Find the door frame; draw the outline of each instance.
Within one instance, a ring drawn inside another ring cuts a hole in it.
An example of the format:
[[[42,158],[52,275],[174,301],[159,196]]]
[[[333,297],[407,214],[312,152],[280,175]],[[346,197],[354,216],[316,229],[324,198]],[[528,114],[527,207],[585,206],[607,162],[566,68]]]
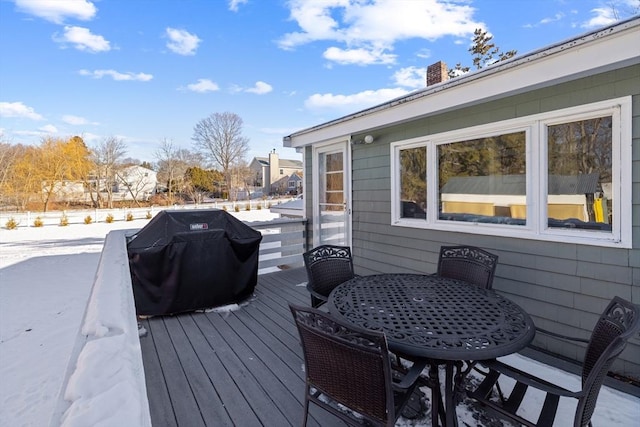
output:
[[[351,160],[350,137],[338,138],[318,144],[312,146],[312,186],[313,190],[312,207],[312,226],[313,244],[314,248],[320,244],[319,238],[320,234],[319,226],[320,224],[320,208],[319,195],[320,191],[319,184],[319,154],[324,153],[342,151],[343,155],[343,181],[345,201],[345,245],[351,247],[352,245],[352,199],[351,176]]]

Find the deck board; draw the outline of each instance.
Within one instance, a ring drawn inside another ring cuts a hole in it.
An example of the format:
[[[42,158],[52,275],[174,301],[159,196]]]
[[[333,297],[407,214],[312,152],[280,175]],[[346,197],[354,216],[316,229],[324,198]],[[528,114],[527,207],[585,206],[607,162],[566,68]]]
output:
[[[302,283],[306,282],[306,271],[300,268],[259,276],[254,296],[238,310],[229,312],[199,312],[145,319],[141,322],[148,332],[140,338],[152,422],[154,426],[297,426],[302,424],[304,398],[303,356],[294,322],[288,307],[288,303],[309,306],[309,295]],[[344,422],[312,404],[308,422],[308,426],[343,426]]]

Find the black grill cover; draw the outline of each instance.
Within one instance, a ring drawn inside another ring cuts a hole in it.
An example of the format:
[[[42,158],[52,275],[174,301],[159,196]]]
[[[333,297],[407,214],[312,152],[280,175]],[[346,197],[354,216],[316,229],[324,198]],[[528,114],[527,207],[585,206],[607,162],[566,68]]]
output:
[[[257,282],[258,256],[261,234],[223,210],[166,210],[159,213],[128,242],[127,246],[136,310],[138,315],[163,315],[225,305],[241,301],[252,295]]]

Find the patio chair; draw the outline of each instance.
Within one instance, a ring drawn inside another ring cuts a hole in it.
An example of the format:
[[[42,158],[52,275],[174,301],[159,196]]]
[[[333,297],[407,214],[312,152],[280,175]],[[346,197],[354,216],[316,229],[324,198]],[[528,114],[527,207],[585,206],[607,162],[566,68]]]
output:
[[[310,401],[335,415],[350,425],[360,425],[365,420],[373,425],[384,426],[393,426],[416,388],[420,382],[420,375],[426,364],[422,362],[414,363],[408,370],[399,372],[392,369],[386,338],[382,332],[363,329],[346,324],[317,309],[289,305],[299,332],[304,355],[306,384],[303,426],[306,426]]]
[[[315,308],[319,307],[326,302],[330,293],[335,287],[348,280],[354,277],[353,265],[350,248],[345,246],[325,245],[321,245],[304,253],[303,257],[308,277],[307,288],[311,295],[311,305]]]
[[[487,375],[477,388],[467,391],[468,396],[478,401],[483,406],[503,417],[527,426],[551,426],[555,418],[560,397],[574,398],[578,401],[573,423],[574,427],[591,425],[590,421],[595,409],[599,392],[609,369],[614,361],[624,349],[629,338],[636,334],[640,327],[640,307],[618,297],[614,297],[597,322],[589,340],[580,339],[551,334],[559,338],[588,343],[582,368],[582,388],[578,391],[572,391],[537,377],[532,373],[522,371],[496,360],[480,362],[490,369]],[[544,392],[546,396],[536,423],[522,417],[517,412],[529,388]],[[502,375],[516,381],[510,395],[505,398],[500,391],[499,399],[492,398],[492,391]]]
[[[498,256],[479,248],[471,246],[441,246],[438,263],[437,274],[441,276],[453,279],[462,280],[487,289],[491,289],[498,258]]]

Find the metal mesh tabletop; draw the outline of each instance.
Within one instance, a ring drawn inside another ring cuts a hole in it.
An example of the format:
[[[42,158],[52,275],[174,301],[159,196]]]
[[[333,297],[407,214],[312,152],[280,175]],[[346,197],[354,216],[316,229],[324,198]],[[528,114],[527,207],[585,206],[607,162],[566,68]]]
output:
[[[534,325],[527,313],[516,304],[491,290],[482,289],[464,282],[436,276],[405,274],[385,274],[357,277],[341,285],[332,292],[329,298],[329,309],[332,314],[364,328],[385,331],[391,350],[414,356],[446,360],[478,360],[489,359],[513,353],[525,347],[533,339],[535,332]]]

